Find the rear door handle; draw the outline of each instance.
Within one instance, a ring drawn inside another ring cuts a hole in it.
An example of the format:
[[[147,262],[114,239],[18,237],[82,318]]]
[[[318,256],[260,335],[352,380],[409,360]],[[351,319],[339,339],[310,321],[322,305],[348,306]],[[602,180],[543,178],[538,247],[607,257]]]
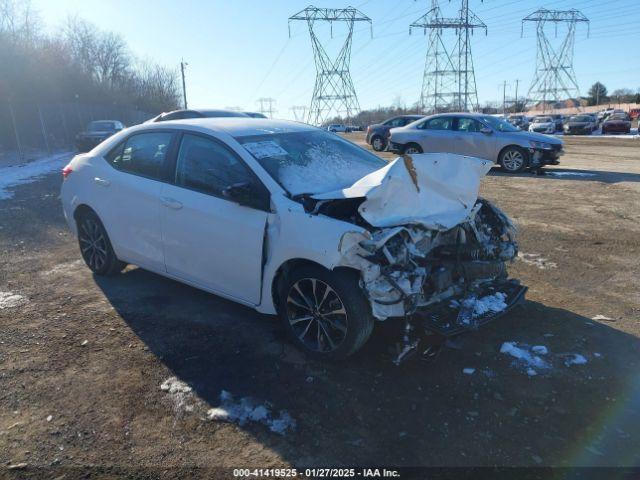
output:
[[[177,210],[181,209],[184,205],[182,203],[172,198],[166,197],[161,197],[161,201],[163,205],[169,208]]]
[[[110,185],[110,181],[99,177],[94,177],[94,182],[99,185],[105,187],[111,186]]]

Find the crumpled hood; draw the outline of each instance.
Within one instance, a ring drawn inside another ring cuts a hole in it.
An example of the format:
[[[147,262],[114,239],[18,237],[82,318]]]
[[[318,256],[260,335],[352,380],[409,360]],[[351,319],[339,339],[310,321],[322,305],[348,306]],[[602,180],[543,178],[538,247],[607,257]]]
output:
[[[359,206],[358,211],[365,220],[374,227],[388,227],[415,224],[431,229],[444,231],[454,227],[467,219],[477,200],[481,180],[493,166],[493,162],[479,158],[443,153],[429,153],[401,156],[386,166],[362,178],[348,188],[320,194],[312,195],[315,200],[333,200],[364,197],[365,201]]]

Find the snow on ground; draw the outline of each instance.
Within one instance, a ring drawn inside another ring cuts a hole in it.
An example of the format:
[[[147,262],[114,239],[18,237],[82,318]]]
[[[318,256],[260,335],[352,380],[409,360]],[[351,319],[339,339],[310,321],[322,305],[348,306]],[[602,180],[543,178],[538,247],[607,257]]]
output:
[[[21,295],[10,292],[4,292],[0,291],[0,309],[12,308],[21,306],[28,302],[27,298]]]
[[[608,321],[612,320],[612,318],[599,314],[592,317],[592,320],[599,321],[603,321],[601,320]]]
[[[471,375],[474,374],[475,370],[475,368],[463,368],[463,373],[467,375]]]
[[[558,177],[568,177],[572,176],[583,177],[592,177],[597,175],[594,173],[583,172],[573,171],[558,171],[558,172],[550,170],[547,170],[545,174]]]
[[[543,345],[537,345],[531,346],[523,343],[513,342],[504,342],[501,347],[500,352],[515,358],[511,365],[531,377],[538,375],[540,371],[548,371],[552,369],[554,359],[561,359],[565,366],[569,367],[573,365],[583,365],[588,362],[586,356],[576,353],[564,353],[551,355],[548,348]],[[594,357],[600,357],[600,354],[595,352]],[[545,360],[540,356],[546,356]]]
[[[61,170],[68,162],[72,155],[71,153],[67,152],[42,158],[25,164],[9,166],[0,168],[0,200],[12,198],[14,193],[8,189],[18,185],[30,183],[50,173]]]
[[[239,401],[235,401],[232,394],[223,390],[220,395],[220,406],[208,410],[207,415],[210,420],[227,421],[233,422],[242,426],[250,422],[260,423],[268,427],[271,431],[282,435],[286,434],[288,430],[294,430],[297,422],[284,410],[280,411],[277,416],[271,412],[270,406],[266,404],[260,404],[249,397],[243,397]]]
[[[556,262],[552,262],[547,259],[536,253],[528,253],[518,252],[517,259],[521,261],[526,264],[534,266],[542,270],[554,268],[558,268]]]

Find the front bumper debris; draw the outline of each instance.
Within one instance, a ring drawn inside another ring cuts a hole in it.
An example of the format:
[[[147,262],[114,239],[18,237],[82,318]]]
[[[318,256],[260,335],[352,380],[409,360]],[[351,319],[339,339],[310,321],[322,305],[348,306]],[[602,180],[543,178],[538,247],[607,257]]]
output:
[[[502,316],[524,301],[527,286],[522,286],[517,280],[508,280],[500,282],[493,283],[464,298],[455,300],[446,300],[428,308],[418,309],[414,315],[418,323],[426,333],[436,333],[446,337],[457,335],[464,332],[474,330]],[[497,294],[503,294],[499,297],[501,309],[497,310],[489,308],[479,309],[474,307],[477,300],[490,297]]]

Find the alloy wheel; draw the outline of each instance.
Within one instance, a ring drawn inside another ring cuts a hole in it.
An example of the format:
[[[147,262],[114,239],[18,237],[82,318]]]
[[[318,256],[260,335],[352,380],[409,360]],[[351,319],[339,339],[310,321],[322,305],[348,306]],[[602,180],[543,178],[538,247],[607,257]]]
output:
[[[94,220],[90,218],[85,218],[80,224],[78,239],[79,237],[81,252],[85,260],[92,270],[99,271],[104,267],[107,261],[107,242],[100,225]]]
[[[375,151],[381,151],[383,148],[384,144],[381,138],[379,137],[374,137],[372,145]]]
[[[505,169],[512,172],[520,170],[524,164],[524,156],[520,151],[516,150],[508,150],[503,156],[502,163]]]
[[[312,278],[305,278],[297,281],[290,288],[286,301],[286,309],[287,319],[293,332],[298,339],[306,348],[315,352],[326,353],[336,350],[345,339],[347,331],[347,314],[344,304],[334,289],[326,283],[318,279]]]

